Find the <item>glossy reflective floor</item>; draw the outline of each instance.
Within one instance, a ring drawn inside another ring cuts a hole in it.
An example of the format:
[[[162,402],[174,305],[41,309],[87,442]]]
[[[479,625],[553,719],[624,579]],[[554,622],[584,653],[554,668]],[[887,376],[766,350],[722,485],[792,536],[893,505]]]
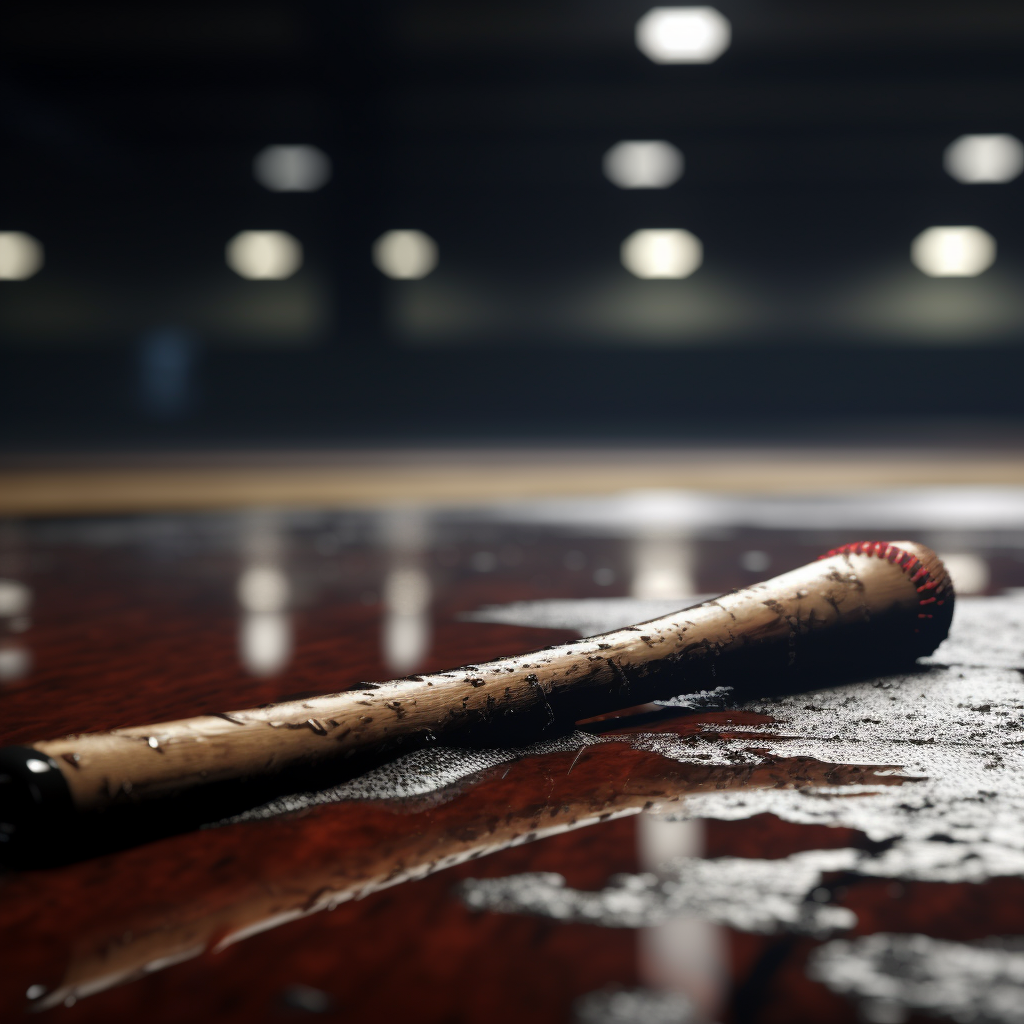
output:
[[[32,1011],[68,1021],[297,1021],[308,1018],[351,1021],[904,1021],[922,1013],[966,1020],[1019,1020],[1024,932],[1024,843],[1017,842],[1012,734],[1024,705],[1016,587],[1024,587],[1024,496],[1008,491],[749,502],[652,493],[605,501],[539,502],[463,511],[406,508],[371,512],[278,512],[0,522],[0,744],[227,710],[515,653],[651,616],[698,595],[736,588],[804,563],[837,544],[865,537],[913,536],[944,553],[962,594],[994,595],[995,604],[969,603],[960,650],[915,676],[865,682],[861,688],[751,704],[636,711],[521,750],[439,751],[379,768],[286,814],[279,803],[221,826],[176,834],[59,867],[0,874],[0,1020]],[[957,809],[977,801],[973,823]]]

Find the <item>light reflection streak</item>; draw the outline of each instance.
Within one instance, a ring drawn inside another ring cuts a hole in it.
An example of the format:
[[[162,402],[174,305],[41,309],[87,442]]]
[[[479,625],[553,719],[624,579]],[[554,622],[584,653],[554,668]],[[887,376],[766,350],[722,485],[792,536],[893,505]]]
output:
[[[29,617],[33,600],[32,590],[26,585],[14,579],[0,579],[0,627],[7,633],[23,633],[30,627],[31,621]],[[0,644],[0,686],[10,685],[19,682],[31,673],[33,662],[32,652],[21,643],[5,641]]]
[[[243,666],[252,676],[263,677],[277,674],[285,668],[290,660],[292,651],[292,632],[290,618],[282,613],[248,613],[241,618],[239,632],[239,655]]]
[[[716,1020],[724,1006],[728,977],[726,937],[721,927],[703,918],[681,915],[660,924],[641,929],[638,933],[639,974],[643,983],[657,990],[682,994],[698,1006],[707,1020]],[[680,858],[702,856],[705,851],[705,824],[696,820],[675,821],[651,812],[645,812],[637,817],[638,854],[641,870],[658,874]]]
[[[632,539],[631,549],[632,577],[630,591],[631,597],[643,600],[676,599],[684,600],[698,592],[695,576],[695,549],[692,540],[677,533],[653,531],[639,534]]]
[[[248,563],[239,576],[236,586],[236,596],[240,610],[238,641],[239,660],[247,672],[255,677],[268,677],[283,671],[291,659],[293,648],[293,625],[288,611],[291,601],[291,587],[286,574],[280,566],[283,559],[281,538],[274,521],[263,517],[256,517],[247,524],[243,539]]]
[[[422,514],[413,509],[394,513],[386,519],[384,526],[384,542],[390,549],[390,563],[383,585],[382,657],[388,670],[400,675],[411,673],[424,662],[431,646],[431,625],[430,608],[432,597],[431,581],[424,565],[425,551],[429,542],[429,523]]]
[[[638,953],[641,982],[657,991],[682,994],[693,1001],[708,1019],[715,1019],[723,1003],[727,976],[725,940],[721,927],[696,917],[679,916],[660,924],[642,929],[638,932]],[[696,551],[691,538],[676,531],[658,530],[639,533],[631,541],[631,597],[642,600],[677,599],[682,603],[699,591],[695,571]],[[641,870],[657,873],[679,858],[704,855],[704,824],[698,821],[673,821],[650,811],[637,818],[637,844]]]
[[[8,579],[0,579],[0,618],[17,618],[28,614],[32,603],[32,593],[29,587],[19,581]]]
[[[15,683],[26,677],[31,671],[33,660],[30,650],[18,645],[0,647],[0,686]]]

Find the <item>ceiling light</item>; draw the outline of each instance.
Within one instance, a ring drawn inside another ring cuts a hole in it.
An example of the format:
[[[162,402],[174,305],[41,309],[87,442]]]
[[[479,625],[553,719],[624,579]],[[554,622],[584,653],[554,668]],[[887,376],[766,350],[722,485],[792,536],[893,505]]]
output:
[[[44,261],[44,252],[42,244],[34,237],[24,232],[16,231],[0,231],[0,280],[17,281],[25,280],[32,277],[42,268]]]
[[[381,235],[373,244],[372,257],[374,265],[389,278],[400,280],[411,280],[424,278],[434,270],[438,262],[438,247],[430,236],[419,230],[390,230]]]
[[[707,6],[689,7],[656,7],[647,12],[636,24],[635,35],[636,44],[642,53],[655,63],[711,63],[718,59],[729,47],[731,40],[731,24],[717,9]]]
[[[944,152],[943,165],[948,174],[959,182],[966,184],[991,183],[1007,183],[1017,178],[1024,170],[1024,144],[1015,136],[1007,134],[988,134],[984,135],[963,135],[950,144]]]
[[[683,174],[684,160],[682,152],[671,143],[659,140],[644,141],[622,141],[610,148],[605,154],[603,160],[604,175],[614,184],[623,189],[663,189],[675,184]]]
[[[930,277],[973,277],[982,273],[994,263],[996,255],[996,241],[987,231],[975,226],[944,226],[927,228],[914,239],[911,248],[911,259],[915,266]]]
[[[688,277],[701,266],[703,259],[703,247],[701,241],[690,232],[682,229],[644,229],[636,231],[626,238],[621,247],[621,261],[624,267],[637,277],[645,279],[680,279]]]
[[[310,192],[318,190],[330,180],[332,172],[331,158],[317,147],[309,145],[272,145],[266,147],[257,154],[253,163],[253,173],[256,180],[268,190],[279,192]]]
[[[226,259],[229,267],[242,277],[251,280],[281,280],[289,278],[301,268],[303,261],[302,244],[292,235],[283,231],[264,230],[260,231],[243,231],[233,237],[228,243],[226,249]]]

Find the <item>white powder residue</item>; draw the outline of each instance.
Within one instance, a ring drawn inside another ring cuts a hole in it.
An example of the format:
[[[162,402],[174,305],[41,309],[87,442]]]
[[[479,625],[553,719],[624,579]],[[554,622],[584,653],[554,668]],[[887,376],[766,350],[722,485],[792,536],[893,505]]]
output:
[[[922,663],[942,665],[972,665],[1024,669],[1024,595],[1017,593],[1009,596],[957,598],[950,635],[931,656],[921,659]]]
[[[1024,1024],[1024,939],[993,939],[971,944],[940,940],[917,934],[876,934],[849,940],[835,940],[811,953],[807,974],[837,993],[856,999],[861,1005],[861,1016],[868,1021],[901,1021],[912,1012],[951,1018],[961,1024]]]
[[[694,693],[683,694],[667,699],[652,702],[662,706],[693,710],[718,710],[727,708],[733,704],[733,686],[718,686],[712,690],[698,691]]]
[[[575,1001],[573,1007],[575,1024],[696,1024],[704,1020],[691,1001],[678,993],[661,991],[647,988],[625,989],[610,988],[588,993]]]
[[[471,908],[535,915],[618,928],[642,928],[657,925],[683,913],[748,932],[768,934],[783,930],[820,937],[855,926],[857,917],[849,909],[814,900],[810,894],[818,890],[824,872],[849,869],[861,859],[857,850],[805,851],[780,860],[682,858],[658,875],[648,873],[613,875],[605,889],[591,892],[567,887],[561,874],[529,873],[491,879],[467,879],[457,889],[463,900]]]
[[[428,795],[444,789],[483,771],[529,756],[558,752],[573,752],[605,740],[580,731],[522,748],[472,748],[439,746],[411,752],[342,784],[322,790],[303,792],[279,798],[230,818],[219,824],[268,818],[318,805],[353,800],[398,799]]]
[[[753,744],[731,739],[722,746],[756,747],[780,756],[808,756],[833,764],[903,766],[896,774],[911,780],[897,786],[794,790],[747,790],[699,794],[689,797],[676,817],[702,817],[736,820],[767,812],[796,823],[843,826],[861,830],[873,841],[893,844],[882,855],[859,866],[861,872],[889,877],[943,881],[980,881],[991,876],[1024,874],[1024,681],[1016,671],[982,668],[933,668],[914,673],[744,705],[746,709],[773,715],[778,724],[732,728],[750,734]]]

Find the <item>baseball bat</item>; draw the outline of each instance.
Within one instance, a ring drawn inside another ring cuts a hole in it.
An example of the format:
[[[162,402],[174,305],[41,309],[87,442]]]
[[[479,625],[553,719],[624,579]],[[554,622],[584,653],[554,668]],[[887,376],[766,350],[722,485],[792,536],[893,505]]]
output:
[[[731,684],[745,690],[794,685],[809,672],[829,672],[832,678],[857,670],[897,668],[933,651],[947,634],[955,595],[945,568],[935,553],[919,543],[876,541],[846,545],[783,575],[667,616],[600,635],[478,665],[380,683],[363,683],[339,693],[103,733],[85,733],[0,750],[0,835],[35,825],[55,813],[98,811],[196,791],[210,783],[267,778],[297,768],[322,768],[347,757],[439,742],[474,743],[532,739],[591,716],[712,685]]]

